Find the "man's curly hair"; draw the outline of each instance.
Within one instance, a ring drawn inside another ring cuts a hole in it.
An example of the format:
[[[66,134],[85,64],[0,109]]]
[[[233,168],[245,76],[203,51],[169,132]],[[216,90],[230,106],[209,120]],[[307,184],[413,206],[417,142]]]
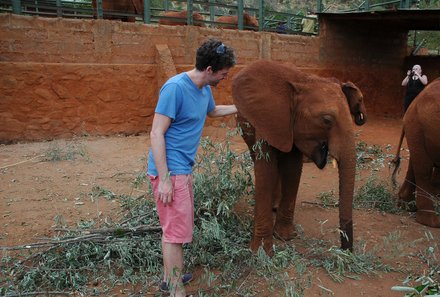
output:
[[[197,51],[196,56],[196,62],[195,66],[198,71],[203,71],[209,66],[211,66],[213,71],[216,72],[225,68],[230,68],[234,66],[236,62],[234,52],[232,48],[228,47],[222,43],[222,41],[215,39],[209,39],[200,46]],[[217,49],[222,45],[220,52]]]

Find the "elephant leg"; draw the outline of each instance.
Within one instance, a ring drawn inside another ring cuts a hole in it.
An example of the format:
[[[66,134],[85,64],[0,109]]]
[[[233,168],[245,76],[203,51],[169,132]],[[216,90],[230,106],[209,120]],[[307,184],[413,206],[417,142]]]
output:
[[[435,183],[432,183],[434,162],[430,158],[426,150],[421,144],[425,143],[418,139],[418,146],[413,145],[410,149],[411,158],[413,159],[412,165],[414,172],[416,188],[416,205],[417,209],[416,216],[416,221],[421,224],[432,227],[440,227],[440,216],[436,211],[438,208],[440,189],[434,186]],[[417,159],[417,162],[413,161]]]
[[[440,194],[440,188],[434,186],[432,182],[432,167],[426,170],[426,175],[422,175],[420,179],[419,179],[416,171],[416,182],[417,186],[416,195],[416,205],[417,209],[416,216],[416,221],[421,224],[432,227],[440,227],[440,216],[439,212]]]
[[[277,181],[277,185],[276,189],[273,194],[273,212],[276,213],[280,205],[282,194],[281,181],[280,176]]]
[[[295,147],[290,153],[280,155],[279,163],[281,186],[281,199],[276,218],[274,230],[274,235],[279,238],[285,240],[289,240],[296,236],[296,233],[293,221],[296,201],[302,170],[303,161],[302,163],[303,154]]]
[[[417,182],[416,203],[417,210],[416,215],[416,221],[419,223],[427,226],[439,228],[440,226],[440,216],[439,212],[440,206],[439,207],[440,199],[440,189],[432,186],[428,179],[426,182]]]
[[[273,219],[272,215],[273,199],[273,193],[276,192],[278,181],[277,155],[274,148],[268,147],[269,159],[267,160],[264,158],[255,160],[254,166],[255,178],[255,196],[254,225],[253,236],[250,247],[253,251],[257,251],[262,244],[264,249],[269,256],[273,256],[272,244],[273,246]]]
[[[407,171],[406,176],[398,194],[399,199],[398,202],[398,206],[409,210],[410,211],[416,211],[416,209],[415,205],[411,204],[411,202],[415,201],[416,197],[415,198],[416,186],[414,172],[412,164],[412,158],[410,157]]]

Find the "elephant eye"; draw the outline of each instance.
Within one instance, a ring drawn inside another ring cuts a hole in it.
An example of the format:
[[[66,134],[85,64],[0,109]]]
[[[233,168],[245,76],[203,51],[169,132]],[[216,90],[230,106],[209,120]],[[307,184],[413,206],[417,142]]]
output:
[[[332,116],[330,115],[325,115],[322,117],[324,125],[328,128],[331,128],[333,125],[334,120]]]

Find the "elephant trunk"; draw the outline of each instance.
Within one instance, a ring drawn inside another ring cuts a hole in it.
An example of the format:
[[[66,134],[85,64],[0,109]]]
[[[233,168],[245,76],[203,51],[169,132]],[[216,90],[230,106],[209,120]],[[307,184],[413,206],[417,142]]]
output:
[[[352,212],[355,177],[356,163],[354,137],[352,136],[345,140],[345,144],[340,147],[345,148],[340,153],[339,157],[337,157],[338,161],[339,179],[339,216],[341,236],[341,249],[348,249],[352,251],[353,245],[353,229]]]

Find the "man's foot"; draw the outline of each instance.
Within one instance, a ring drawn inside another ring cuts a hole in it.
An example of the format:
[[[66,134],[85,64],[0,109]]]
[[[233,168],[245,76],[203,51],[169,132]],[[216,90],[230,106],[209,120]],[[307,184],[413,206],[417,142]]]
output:
[[[182,281],[183,285],[185,285],[192,281],[193,277],[194,276],[190,273],[189,273],[182,275]],[[162,281],[159,287],[160,291],[161,291],[165,293],[169,292],[169,287],[167,282],[163,281]]]

